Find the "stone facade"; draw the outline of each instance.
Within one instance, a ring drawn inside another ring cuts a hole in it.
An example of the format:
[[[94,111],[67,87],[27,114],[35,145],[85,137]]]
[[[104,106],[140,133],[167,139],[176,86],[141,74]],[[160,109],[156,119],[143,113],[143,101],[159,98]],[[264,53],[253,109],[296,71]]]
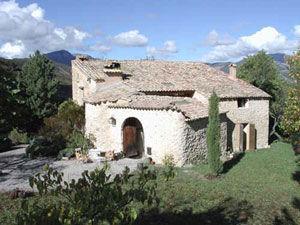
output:
[[[183,156],[184,164],[195,164],[199,163],[206,162],[207,156],[207,152],[206,133],[208,122],[208,118],[203,118],[198,120],[187,122],[184,128],[184,134],[185,140],[183,152]],[[225,114],[220,114],[221,130],[221,139],[220,144],[222,155],[225,156],[227,149],[227,118]]]
[[[192,164],[206,161],[207,155],[206,132],[208,121],[208,100],[212,91],[216,92],[220,98],[221,140],[222,155],[226,155],[228,150],[241,151],[240,141],[245,137],[240,135],[244,130],[240,127],[246,127],[250,124],[255,127],[255,148],[268,148],[269,110],[269,96],[262,91],[231,75],[227,77],[221,72],[210,68],[206,65],[197,63],[179,62],[126,61],[119,63],[121,68],[119,73],[105,73],[107,63],[100,60],[91,60],[80,58],[72,62],[72,78],[73,100],[80,105],[85,105],[86,125],[86,134],[92,134],[95,138],[95,144],[98,150],[103,152],[113,150],[117,153],[123,151],[123,123],[129,118],[136,118],[142,126],[143,156],[150,157],[157,163],[161,163],[165,155],[173,155],[177,165]],[[183,93],[192,93],[185,96]]]
[[[139,110],[133,109],[111,108],[107,107],[111,104],[104,104],[98,105],[86,104],[86,133],[95,135],[96,141],[96,145],[99,151],[104,151],[113,150],[116,152],[120,152],[124,149],[122,143],[123,139],[122,136],[123,124],[125,120],[132,117],[138,119],[142,125],[144,134],[144,156],[150,157],[157,163],[162,163],[162,160],[166,154],[172,154],[174,157],[177,165],[183,165],[182,151],[183,152],[185,138],[183,136],[183,132],[186,126],[183,115],[178,112],[170,110]],[[110,118],[114,119],[116,123],[113,125],[109,123]],[[147,148],[151,148],[151,155],[147,155]]]
[[[238,107],[238,99],[232,99],[224,100],[220,101],[220,109],[228,111],[227,113],[228,121],[228,147],[235,151],[239,151],[238,134],[236,124],[254,124],[256,132],[256,148],[267,148],[268,146],[269,119],[269,99],[253,99],[249,98],[247,103],[245,107]]]
[[[143,127],[144,139],[144,156],[152,158],[156,163],[161,163],[165,155],[173,155],[177,165],[188,164],[202,162],[206,159],[207,153],[206,138],[207,118],[202,119],[190,122],[186,122],[184,116],[178,112],[170,110],[142,110],[132,109],[110,108],[111,104],[86,104],[86,134],[92,134],[96,139],[96,144],[98,151],[106,151],[113,150],[117,153],[123,151],[123,147],[122,143],[123,139],[122,135],[124,121],[129,118],[135,118],[139,120]],[[227,144],[226,116],[223,114],[221,117],[222,121],[221,128],[221,144],[222,152],[226,152]],[[147,149],[151,147],[151,154],[148,154]],[[115,120],[115,124],[110,123],[111,118]]]

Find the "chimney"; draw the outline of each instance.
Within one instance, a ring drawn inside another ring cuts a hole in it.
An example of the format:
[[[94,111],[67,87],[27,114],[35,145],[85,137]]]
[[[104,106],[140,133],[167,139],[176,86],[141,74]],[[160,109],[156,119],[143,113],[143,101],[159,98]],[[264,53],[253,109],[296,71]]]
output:
[[[90,59],[91,58],[87,55],[80,54],[76,55],[76,57],[77,60],[86,61]]]
[[[229,76],[233,78],[236,78],[236,68],[237,68],[236,64],[230,64],[229,67]]]

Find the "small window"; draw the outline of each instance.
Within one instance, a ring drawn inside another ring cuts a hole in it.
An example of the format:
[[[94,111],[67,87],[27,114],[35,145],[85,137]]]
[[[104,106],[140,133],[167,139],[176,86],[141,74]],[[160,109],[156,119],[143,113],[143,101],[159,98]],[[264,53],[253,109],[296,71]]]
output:
[[[248,99],[243,98],[239,98],[241,99],[238,99],[238,108],[243,108],[248,107]]]
[[[114,128],[116,125],[116,119],[112,117],[109,118],[109,122]]]
[[[151,147],[147,147],[147,155],[151,155],[152,154],[152,150]]]

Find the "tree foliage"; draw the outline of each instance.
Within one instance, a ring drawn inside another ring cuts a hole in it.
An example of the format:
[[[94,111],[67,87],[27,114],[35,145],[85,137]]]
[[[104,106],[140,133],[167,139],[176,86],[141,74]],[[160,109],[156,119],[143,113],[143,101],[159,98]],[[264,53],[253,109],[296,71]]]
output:
[[[288,135],[293,136],[299,136],[300,134],[300,51],[298,51],[295,55],[291,56],[288,60],[290,76],[294,79],[294,82],[289,89],[287,101],[286,99],[286,106],[284,111],[283,118],[281,124],[281,126]]]
[[[207,132],[207,138],[208,156],[208,160],[211,172],[216,175],[220,174],[221,173],[223,168],[222,163],[220,159],[221,155],[220,140],[220,129],[219,108],[219,99],[215,92],[213,92],[213,93],[209,99],[209,120]]]
[[[57,108],[57,101],[58,83],[55,78],[54,71],[54,64],[37,50],[34,55],[30,56],[30,58],[24,65],[22,69],[22,73],[20,81],[21,86],[27,94],[26,102],[31,110],[33,115],[40,119],[50,116],[56,112]]]
[[[286,96],[286,85],[284,81],[280,78],[278,70],[276,64],[271,56],[267,55],[265,51],[260,51],[255,55],[247,57],[242,65],[238,68],[237,75],[240,78],[261,89],[267,93],[272,97],[270,104],[270,115],[273,119],[273,127],[270,136],[275,135],[280,138],[280,134],[278,132],[278,124],[282,117]]]
[[[17,82],[15,78],[17,74],[17,71],[12,64],[9,63],[1,60],[0,65],[0,133],[5,134],[9,133],[12,129],[16,118],[15,117],[16,112],[18,103],[18,96],[19,92]]]
[[[97,169],[91,172],[86,171],[82,173],[82,177],[76,181],[74,179],[69,182],[64,181],[63,174],[48,167],[45,168],[45,173],[36,175],[30,179],[30,185],[38,190],[40,197],[54,196],[53,200],[49,202],[43,201],[39,197],[34,201],[25,200],[16,218],[18,224],[26,225],[51,224],[71,224],[75,225],[92,224],[130,224],[138,217],[138,212],[134,204],[142,204],[150,206],[159,202],[156,195],[157,181],[157,170],[149,169],[146,165],[141,165],[135,174],[131,174],[127,167],[122,174],[118,174],[113,178],[107,174],[108,167],[106,165],[101,169]]]

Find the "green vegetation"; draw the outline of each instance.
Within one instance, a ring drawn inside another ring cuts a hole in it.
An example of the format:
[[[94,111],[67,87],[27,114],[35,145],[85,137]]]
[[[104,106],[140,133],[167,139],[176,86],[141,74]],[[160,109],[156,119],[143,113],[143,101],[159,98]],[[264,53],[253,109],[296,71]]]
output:
[[[60,158],[66,155],[74,155],[74,148],[81,148],[82,152],[86,152],[88,148],[92,147],[91,140],[85,137],[83,130],[85,120],[84,111],[83,107],[79,106],[71,100],[69,100],[60,104],[58,108],[58,113],[50,117],[44,119],[44,124],[40,130],[37,137],[30,141],[30,143],[26,150],[27,155],[32,158],[40,156],[58,156],[58,153]],[[62,151],[59,155],[59,153],[62,149]]]
[[[281,125],[285,132],[294,139],[297,139],[294,141],[300,143],[300,89],[300,51],[297,52],[297,53],[289,58],[288,63],[290,67],[290,75],[294,80],[294,82],[291,86],[288,93],[288,97],[286,101],[286,107],[284,111],[283,117]]]
[[[247,224],[256,225],[263,225],[273,224],[274,221],[286,216],[286,211],[295,223],[289,222],[285,224],[296,224],[300,219],[300,212],[292,206],[292,202],[300,198],[299,185],[292,178],[295,168],[294,154],[290,145],[282,143],[275,143],[268,149],[255,152],[247,152],[236,165],[224,165],[224,169],[226,173],[221,175],[220,179],[208,180],[204,175],[210,172],[209,165],[202,165],[184,168],[179,168],[175,169],[176,174],[175,178],[165,183],[165,178],[159,176],[157,182],[157,197],[161,200],[158,207],[150,210],[138,204],[138,216],[135,224],[179,225],[184,224],[196,225],[201,224],[243,224],[242,221],[248,220]],[[3,194],[0,197],[0,224],[11,224],[16,213],[16,209],[20,207],[20,199],[11,200]],[[33,200],[40,197],[28,198]]]
[[[222,171],[222,163],[220,159],[221,155],[220,142],[220,129],[219,108],[219,99],[215,92],[213,92],[213,93],[209,99],[209,121],[207,131],[207,137],[208,157],[208,161],[211,172],[214,175],[219,175]]]
[[[42,174],[37,174],[30,179],[30,185],[38,190],[39,196],[28,198],[22,201],[15,200],[16,207],[9,203],[0,209],[5,211],[0,218],[1,224],[19,224],[25,225],[54,224],[52,225],[69,224],[79,225],[90,224],[132,224],[136,219],[138,215],[138,207],[149,208],[147,207],[157,206],[158,202],[156,195],[158,170],[144,165],[140,165],[135,173],[130,173],[128,167],[120,174],[111,179],[111,176],[107,174],[108,166],[106,165],[101,169],[97,169],[91,172],[86,171],[82,173],[82,177],[76,181],[66,182],[63,181],[63,174],[58,172],[46,166]],[[14,213],[5,210],[14,208]],[[6,202],[5,196],[1,196],[4,202]]]
[[[29,138],[27,133],[26,132],[22,132],[15,128],[10,132],[9,137],[9,138],[13,143],[15,145],[21,144],[25,144],[29,143]]]
[[[292,174],[295,169],[294,154],[290,145],[282,143],[275,143],[268,149],[245,153],[244,157],[235,165],[224,166],[224,170],[228,169],[228,172],[222,175],[220,179],[207,180],[204,175],[210,172],[209,165],[201,165],[192,167],[176,169],[177,176],[167,184],[163,183],[158,187],[158,197],[161,199],[159,212],[155,212],[145,213],[138,224],[176,225],[185,224],[195,225],[202,224],[241,224],[241,217],[246,216],[249,218],[247,224],[256,225],[265,225],[272,224],[276,217],[281,215],[283,209],[287,209],[295,221],[300,221],[300,212],[292,207],[292,202],[295,198],[300,197],[299,185],[292,180]]]
[[[41,119],[52,115],[56,112],[58,99],[57,95],[58,89],[58,83],[55,78],[54,69],[54,64],[37,50],[34,55],[29,57],[31,58],[24,64],[20,78],[20,85],[24,90],[26,94],[26,105],[30,108],[32,113],[36,118]]]
[[[286,85],[284,81],[280,77],[276,64],[271,56],[267,55],[265,51],[260,51],[255,55],[247,57],[242,65],[238,68],[237,75],[240,78],[261,89],[267,93],[272,97],[270,107],[270,115],[272,119],[272,123],[273,127],[270,133],[270,137],[274,135],[281,140],[282,131],[277,127],[281,120],[286,97]]]

